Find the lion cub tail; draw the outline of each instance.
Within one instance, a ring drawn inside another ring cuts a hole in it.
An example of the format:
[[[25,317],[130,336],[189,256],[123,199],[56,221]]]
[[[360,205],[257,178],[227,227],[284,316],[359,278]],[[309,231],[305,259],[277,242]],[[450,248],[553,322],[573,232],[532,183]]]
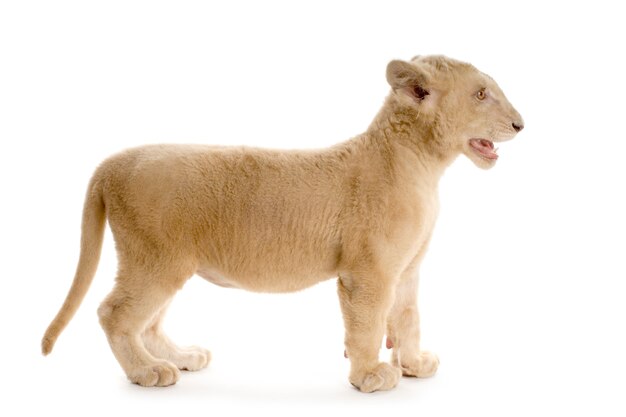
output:
[[[81,242],[80,256],[73,282],[68,294],[60,310],[47,329],[41,343],[42,352],[45,356],[50,353],[59,335],[73,317],[87,292],[95,274],[99,261],[103,239],[105,222],[105,208],[100,185],[93,177],[88,188],[83,210]]]

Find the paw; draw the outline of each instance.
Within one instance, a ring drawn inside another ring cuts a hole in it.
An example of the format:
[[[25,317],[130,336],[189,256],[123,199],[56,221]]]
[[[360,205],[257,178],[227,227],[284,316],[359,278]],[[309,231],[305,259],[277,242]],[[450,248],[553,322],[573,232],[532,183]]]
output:
[[[196,371],[207,367],[211,359],[211,354],[208,350],[195,346],[193,347],[183,348],[172,358],[172,362],[181,370],[192,371]]]
[[[432,377],[436,372],[439,365],[439,358],[434,354],[427,351],[422,351],[416,356],[410,356],[403,354],[401,356],[401,363],[398,363],[397,357],[395,354],[392,363],[401,369],[404,376],[412,376],[421,378]]]
[[[151,365],[136,368],[128,374],[128,379],[132,382],[139,385],[147,387],[160,386],[167,386],[175,384],[180,379],[180,372],[174,365],[166,361],[162,361]]]
[[[387,363],[378,363],[376,367],[368,371],[354,372],[350,377],[350,382],[362,392],[368,393],[380,390],[390,390],[396,386],[401,376],[400,370]]]

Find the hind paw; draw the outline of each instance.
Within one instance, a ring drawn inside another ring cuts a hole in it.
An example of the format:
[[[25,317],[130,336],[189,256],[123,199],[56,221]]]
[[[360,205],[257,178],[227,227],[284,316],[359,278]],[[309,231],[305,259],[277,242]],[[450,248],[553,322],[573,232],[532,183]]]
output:
[[[136,368],[128,374],[128,379],[132,382],[139,385],[147,387],[160,386],[164,387],[175,384],[180,379],[180,373],[176,366],[166,361],[162,361],[153,364]]]

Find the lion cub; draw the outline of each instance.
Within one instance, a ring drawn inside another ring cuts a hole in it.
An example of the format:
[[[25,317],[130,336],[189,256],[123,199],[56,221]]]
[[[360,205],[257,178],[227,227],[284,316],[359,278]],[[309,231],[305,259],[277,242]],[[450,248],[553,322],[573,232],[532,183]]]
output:
[[[114,288],[97,311],[114,355],[131,381],[144,386],[167,386],[179,381],[179,370],[198,370],[207,366],[211,354],[202,348],[179,348],[162,332],[161,323],[170,300],[194,273],[219,286],[262,292],[287,292],[299,290],[338,276],[338,292],[345,325],[345,350],[351,362],[349,381],[364,393],[395,388],[401,375],[427,377],[435,374],[440,360],[433,354],[420,349],[420,330],[416,298],[419,265],[426,250],[438,212],[437,187],[442,173],[462,153],[483,169],[493,167],[499,157],[493,144],[511,139],[523,128],[523,120],[494,81],[471,65],[442,56],[420,56],[408,62],[395,60],[388,63],[386,77],[392,91],[366,132],[330,148],[312,151],[285,151],[193,145],[151,145],[127,150],[102,162],[90,181],[84,205],[80,257],[70,293],[42,339],[42,353],[47,354],[82,302],[97,269],[106,220],[114,235],[120,267]],[[378,356],[383,335],[392,351],[391,364],[379,361]]]

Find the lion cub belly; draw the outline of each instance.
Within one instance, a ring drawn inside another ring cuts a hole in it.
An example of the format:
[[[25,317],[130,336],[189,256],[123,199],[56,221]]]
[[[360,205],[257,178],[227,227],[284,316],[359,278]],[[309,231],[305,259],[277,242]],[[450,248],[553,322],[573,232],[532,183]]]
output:
[[[251,272],[244,277],[239,277],[233,278],[212,268],[206,267],[201,267],[196,272],[197,275],[216,285],[227,288],[241,289],[256,292],[281,293],[296,292],[312,286],[322,281],[335,277],[337,275],[330,273],[324,273],[282,274],[275,272],[272,274],[253,273]]]
[[[240,289],[242,288],[238,283],[231,279],[226,277],[214,270],[208,268],[204,269],[200,269],[196,271],[196,274],[208,281],[216,285],[227,288],[235,288]]]

